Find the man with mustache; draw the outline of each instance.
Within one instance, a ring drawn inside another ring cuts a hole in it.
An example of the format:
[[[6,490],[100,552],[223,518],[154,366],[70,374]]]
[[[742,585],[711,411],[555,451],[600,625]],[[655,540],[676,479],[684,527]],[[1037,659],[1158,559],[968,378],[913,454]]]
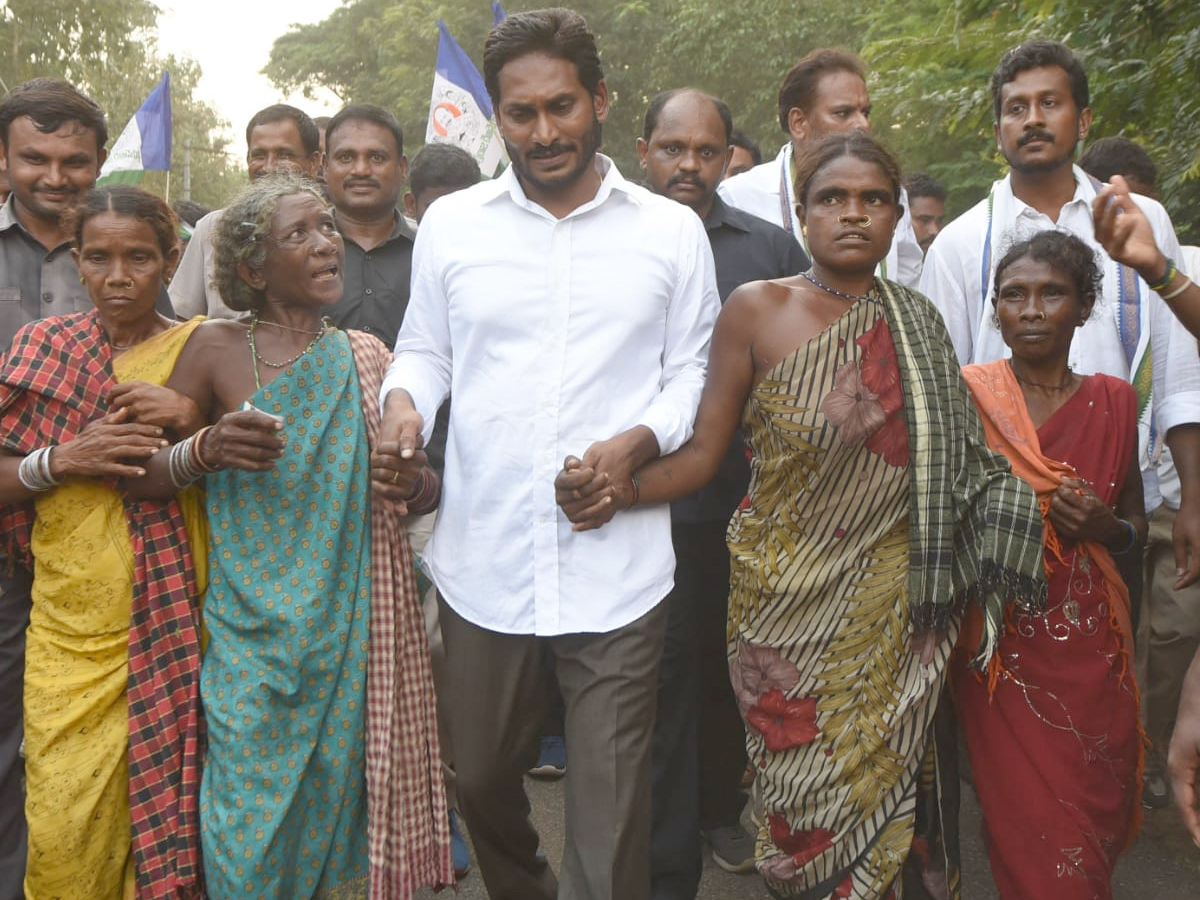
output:
[[[1011,170],[992,186],[989,196],[943,229],[926,256],[920,288],[941,310],[961,363],[985,363],[1007,356],[1007,348],[991,315],[994,267],[1008,245],[1046,229],[1067,230],[1091,245],[1103,270],[1102,290],[1091,316],[1081,325],[1071,350],[1070,364],[1079,375],[1101,372],[1130,381],[1139,392],[1139,446],[1147,512],[1152,514],[1163,502],[1157,471],[1163,446],[1169,447],[1178,473],[1178,509],[1172,529],[1176,590],[1194,582],[1200,574],[1200,365],[1195,340],[1180,324],[1158,292],[1166,294],[1174,278],[1161,271],[1138,271],[1111,258],[1096,239],[1092,204],[1102,186],[1074,164],[1076,147],[1088,134],[1092,121],[1087,74],[1072,51],[1060,43],[1032,40],[1005,53],[991,77],[995,139]],[[1142,195],[1129,195],[1153,228],[1155,242],[1167,258],[1179,259],[1181,250],[1168,214],[1158,202]],[[1127,574],[1136,588],[1142,577]]]
[[[656,900],[693,900],[698,888],[702,866],[700,833],[707,838],[715,861],[728,872],[752,871],[754,863],[754,840],[738,822],[745,799],[739,786],[746,763],[743,727],[729,679],[725,645],[730,558],[724,542],[729,518],[746,492],[750,475],[745,449],[739,435],[713,481],[698,493],[671,504],[672,540],[676,556],[675,587],[667,598],[668,624],[659,676],[658,711],[654,730],[652,812],[652,897]],[[692,209],[704,224],[714,258],[719,294],[722,304],[734,289],[749,281],[795,276],[810,263],[799,244],[780,227],[728,205],[716,193],[732,154],[732,114],[725,103],[696,89],[682,88],[657,95],[648,106],[637,152],[649,188]]]
[[[255,112],[246,128],[248,174],[251,181],[281,169],[299,172],[309,177],[316,177],[322,161],[318,127],[306,113],[288,104],[276,104]],[[213,282],[214,266],[213,233],[222,210],[216,210],[198,221],[169,287],[170,299],[179,318],[184,319],[203,314],[210,317],[237,318],[243,315],[226,306]]]
[[[489,896],[497,900],[648,900],[650,893],[650,821],[646,814],[658,669],[674,567],[667,506],[638,509],[612,523],[616,530],[576,532],[557,505],[553,481],[565,458],[574,454],[612,483],[630,484],[635,467],[688,439],[702,387],[708,343],[719,305],[709,247],[701,221],[692,211],[628,182],[599,148],[610,97],[594,36],[577,12],[549,9],[511,15],[488,34],[482,73],[513,166],[498,178],[440,198],[426,213],[415,245],[411,300],[383,389],[383,443],[373,457],[372,477],[385,483],[414,463],[414,450],[452,384],[453,396],[441,507],[424,560],[441,596],[440,612],[459,799]],[[553,664],[566,707],[566,843],[559,881],[542,854],[521,777],[534,762],[547,701],[544,666]]]
[[[825,136],[857,129],[870,131],[871,104],[866,85],[864,64],[855,54],[836,48],[817,48],[798,61],[786,74],[778,94],[779,122],[788,139],[775,158],[723,182],[718,193],[728,204],[785,228],[803,248],[806,242],[797,217],[794,184],[797,161],[807,146]],[[902,216],[898,222],[889,253],[878,267],[878,275],[914,288],[920,274],[923,253],[914,234],[906,194],[901,192]]]
[[[327,124],[325,176],[338,227],[345,240],[344,294],[329,313],[338,326],[366,331],[392,347],[408,306],[413,246],[416,233],[398,210],[409,163],[403,152],[403,133],[394,116],[378,106],[355,103],[339,111]]]
[[[5,173],[12,191],[0,209],[0,350],[6,351],[19,327],[43,317],[91,310],[93,306],[70,253],[72,235],[64,212],[94,185],[106,156],[107,129],[103,110],[66,81],[40,77],[13,88],[0,102],[0,171]],[[25,635],[30,613],[30,574],[0,547],[0,900],[21,897],[27,850],[22,784],[23,764],[19,754],[23,734],[22,711]]]

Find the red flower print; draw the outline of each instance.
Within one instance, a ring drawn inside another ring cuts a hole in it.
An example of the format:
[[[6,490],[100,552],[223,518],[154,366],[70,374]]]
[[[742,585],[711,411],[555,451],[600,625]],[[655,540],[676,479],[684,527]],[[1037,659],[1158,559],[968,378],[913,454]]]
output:
[[[889,414],[884,425],[868,438],[866,445],[867,449],[883,458],[886,463],[895,467],[903,467],[908,461],[910,456],[906,421],[903,408]]]
[[[793,689],[799,681],[799,673],[796,665],[782,656],[780,652],[769,646],[739,640],[735,656],[730,667],[731,682],[742,716],[757,702],[759,697],[773,687],[785,693]]]
[[[834,833],[823,828],[801,831],[793,831],[782,816],[772,813],[768,818],[769,832],[773,843],[781,850],[790,855],[798,867],[805,865],[831,847]]]
[[[831,900],[835,898],[850,898],[853,887],[852,880],[852,876],[848,874],[836,888],[831,896]]]
[[[872,433],[885,423],[886,413],[878,401],[878,395],[863,384],[857,363],[847,362],[836,371],[834,387],[821,402],[821,411],[829,422],[836,428],[843,443],[852,446],[858,446]]]
[[[872,328],[856,339],[856,343],[862,351],[861,373],[863,381],[871,390],[882,398],[892,399],[891,395],[896,394],[902,403],[900,392],[900,378],[894,344],[885,320],[881,317]]]
[[[779,688],[771,688],[746,712],[746,721],[764,736],[766,749],[771,752],[781,752],[790,748],[811,742],[820,732],[816,725],[816,698],[807,698],[788,700]]]

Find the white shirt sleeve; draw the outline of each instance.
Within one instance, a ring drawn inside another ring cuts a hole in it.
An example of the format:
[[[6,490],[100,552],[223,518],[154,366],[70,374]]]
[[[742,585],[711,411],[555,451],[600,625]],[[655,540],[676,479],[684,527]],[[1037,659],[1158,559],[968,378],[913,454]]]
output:
[[[661,391],[638,422],[654,431],[662,455],[673,452],[690,439],[705,377],[710,340],[720,306],[711,247],[701,221],[696,215],[689,215],[690,226],[680,230],[680,277],[670,302],[666,317]]]
[[[436,262],[436,229],[428,221],[417,233],[413,254],[413,266],[409,304],[395,344],[395,356],[386,374],[380,390],[381,409],[389,392],[395,389],[404,389],[411,395],[416,410],[423,416],[423,438],[426,443],[430,440],[437,411],[450,391],[452,358],[447,298]]]
[[[978,325],[978,317],[972,317],[971,311],[978,308],[981,302],[978,284],[970,285],[964,266],[964,256],[978,264],[977,255],[966,252],[958,235],[949,227],[940,233],[925,257],[918,285],[918,291],[928,297],[939,311],[952,341],[960,366],[972,363],[974,338]]]

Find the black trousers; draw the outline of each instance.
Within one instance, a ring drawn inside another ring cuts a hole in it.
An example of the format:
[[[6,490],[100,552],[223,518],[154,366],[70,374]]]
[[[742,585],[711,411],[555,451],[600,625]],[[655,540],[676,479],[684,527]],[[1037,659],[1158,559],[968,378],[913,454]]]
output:
[[[27,571],[18,566],[10,573],[6,555],[0,551],[0,900],[18,900],[23,897],[23,879],[26,865],[27,841],[22,784],[23,764],[19,751],[23,735],[23,688],[25,633],[29,623],[31,577]]]
[[[726,640],[729,564],[724,522],[672,525],[676,559],[675,588],[669,596],[667,630],[659,673],[659,691],[652,752],[653,773],[651,863],[653,900],[692,900],[697,893],[702,867],[701,830],[738,824],[745,798],[739,786],[746,763],[744,728],[729,681]]]

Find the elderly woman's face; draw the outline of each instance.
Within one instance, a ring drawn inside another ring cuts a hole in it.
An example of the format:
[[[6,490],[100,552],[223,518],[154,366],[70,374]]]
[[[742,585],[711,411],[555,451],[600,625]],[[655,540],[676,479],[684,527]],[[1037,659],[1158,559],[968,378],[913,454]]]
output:
[[[331,305],[341,299],[343,288],[343,272],[344,242],[327,207],[313,195],[306,192],[281,198],[266,237],[266,255],[262,271],[267,299],[293,305]]]
[[[1032,362],[1048,362],[1067,358],[1075,329],[1086,319],[1088,312],[1080,301],[1077,286],[1065,272],[1051,263],[1026,256],[1015,260],[1002,272],[996,298],[996,312],[1002,336],[1015,358]]]
[[[807,233],[806,238],[810,256],[826,269],[837,272],[870,272],[888,254],[899,215],[899,207],[895,199],[895,185],[879,164],[848,155],[833,159],[816,172],[809,182],[805,204],[798,209]]]
[[[109,211],[92,216],[83,226],[79,248],[72,251],[81,277],[104,324],[127,327],[156,317],[156,302],[164,281],[173,271],[180,255],[177,247],[167,256],[163,255],[155,229],[142,219]]]

